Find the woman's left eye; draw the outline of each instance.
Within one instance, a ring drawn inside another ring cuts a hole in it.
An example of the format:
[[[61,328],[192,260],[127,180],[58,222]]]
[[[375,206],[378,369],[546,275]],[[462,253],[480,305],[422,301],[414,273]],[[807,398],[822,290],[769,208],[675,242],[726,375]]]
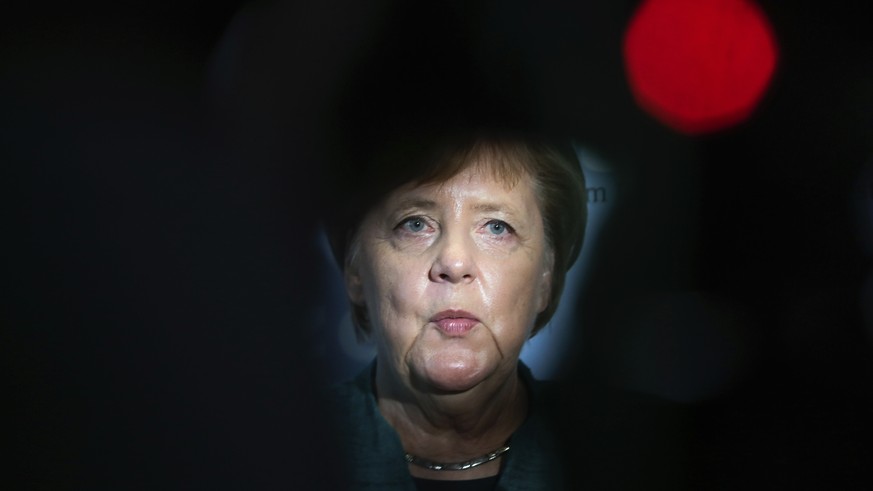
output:
[[[486,224],[486,227],[489,232],[494,235],[503,235],[512,232],[512,228],[506,223],[500,220],[492,220]]]

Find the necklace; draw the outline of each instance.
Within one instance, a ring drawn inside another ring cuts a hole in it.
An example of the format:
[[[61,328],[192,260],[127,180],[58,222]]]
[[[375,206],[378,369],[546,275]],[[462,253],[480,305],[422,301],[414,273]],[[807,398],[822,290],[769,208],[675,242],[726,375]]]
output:
[[[505,446],[487,454],[470,460],[457,463],[439,463],[427,460],[405,452],[405,458],[406,462],[431,470],[440,471],[446,470],[451,471],[458,471],[467,470],[478,466],[496,459],[509,450],[510,446]]]

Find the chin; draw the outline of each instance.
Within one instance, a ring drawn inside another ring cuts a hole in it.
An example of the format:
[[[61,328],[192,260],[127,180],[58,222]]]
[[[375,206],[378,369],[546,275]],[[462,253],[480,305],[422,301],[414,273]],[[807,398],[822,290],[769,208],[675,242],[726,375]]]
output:
[[[418,379],[434,391],[455,393],[467,391],[475,387],[492,375],[496,371],[497,365],[487,354],[480,351],[468,350],[444,350],[414,361],[412,368]]]

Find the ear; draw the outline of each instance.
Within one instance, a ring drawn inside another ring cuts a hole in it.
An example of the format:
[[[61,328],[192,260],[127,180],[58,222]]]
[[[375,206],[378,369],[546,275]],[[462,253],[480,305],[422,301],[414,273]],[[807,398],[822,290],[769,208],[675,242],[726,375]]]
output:
[[[552,282],[552,278],[554,266],[554,254],[552,251],[548,251],[545,260],[545,266],[542,274],[540,280],[537,311],[539,313],[543,312],[549,304],[551,298]]]
[[[363,282],[357,264],[350,264],[345,268],[344,275],[344,279],[348,297],[355,305],[364,305]]]

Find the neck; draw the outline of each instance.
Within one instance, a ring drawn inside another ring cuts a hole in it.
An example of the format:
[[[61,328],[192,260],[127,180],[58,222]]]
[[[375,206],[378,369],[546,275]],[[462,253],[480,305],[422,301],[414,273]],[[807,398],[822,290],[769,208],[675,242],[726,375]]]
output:
[[[503,377],[487,381],[468,391],[448,394],[423,391],[393,382],[388,374],[377,365],[376,384],[380,412],[397,432],[406,452],[438,462],[458,462],[482,456],[504,445],[515,430],[520,426],[527,414],[527,389],[515,370]]]

